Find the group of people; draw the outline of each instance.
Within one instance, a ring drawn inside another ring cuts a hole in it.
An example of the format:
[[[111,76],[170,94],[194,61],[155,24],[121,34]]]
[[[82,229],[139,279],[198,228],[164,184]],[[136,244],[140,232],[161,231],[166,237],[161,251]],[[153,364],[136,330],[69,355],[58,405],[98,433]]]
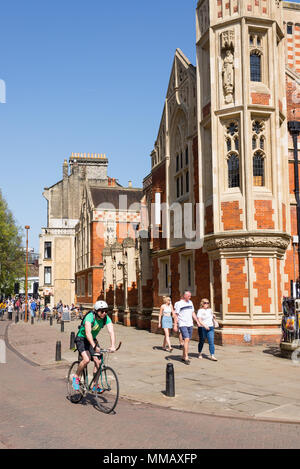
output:
[[[172,348],[170,340],[170,331],[179,332],[180,347],[183,351],[182,362],[188,365],[190,364],[189,355],[189,343],[193,336],[194,322],[198,327],[199,342],[198,347],[198,359],[204,358],[202,352],[206,339],[208,339],[210,355],[212,361],[217,361],[215,355],[214,334],[215,328],[219,326],[210,305],[210,301],[205,298],[201,300],[197,313],[194,307],[191,297],[191,291],[185,291],[181,299],[173,305],[170,297],[164,297],[164,302],[161,306],[159,316],[159,328],[164,329],[164,334],[163,349],[168,352],[172,352]]]

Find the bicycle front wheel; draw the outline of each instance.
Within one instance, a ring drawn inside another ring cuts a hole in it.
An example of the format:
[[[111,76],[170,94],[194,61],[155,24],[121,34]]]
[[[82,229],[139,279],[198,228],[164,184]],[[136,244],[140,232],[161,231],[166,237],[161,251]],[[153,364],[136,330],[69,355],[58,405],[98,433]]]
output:
[[[75,390],[73,386],[73,378],[78,368],[80,362],[76,360],[71,366],[68,373],[67,380],[67,386],[68,396],[71,402],[75,404],[78,404],[83,399],[85,392],[84,384],[85,382],[85,371],[84,369],[80,380],[79,390]]]
[[[119,397],[119,383],[118,378],[115,372],[112,368],[104,366],[101,370],[96,384],[96,388],[100,388],[100,391],[96,393],[96,402],[99,409],[103,412],[107,414],[111,413],[115,408],[117,404]]]

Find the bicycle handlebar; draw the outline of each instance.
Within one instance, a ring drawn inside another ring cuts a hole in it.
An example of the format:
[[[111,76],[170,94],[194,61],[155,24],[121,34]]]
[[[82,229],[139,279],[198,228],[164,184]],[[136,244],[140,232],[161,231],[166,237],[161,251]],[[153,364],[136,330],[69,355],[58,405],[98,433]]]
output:
[[[94,355],[96,358],[100,356],[101,354],[108,353],[113,353],[117,352],[120,348],[122,344],[122,342],[120,342],[118,346],[114,352],[110,351],[112,350],[106,349],[100,349],[100,352],[99,353],[95,353]]]

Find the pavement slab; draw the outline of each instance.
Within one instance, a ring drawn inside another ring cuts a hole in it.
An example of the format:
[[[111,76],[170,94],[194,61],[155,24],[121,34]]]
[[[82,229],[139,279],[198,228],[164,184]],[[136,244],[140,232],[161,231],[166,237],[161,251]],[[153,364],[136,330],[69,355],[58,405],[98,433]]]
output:
[[[207,344],[204,349],[204,360],[198,360],[197,343],[191,341],[190,350],[191,365],[187,366],[182,363],[177,339],[172,338],[173,353],[168,353],[162,350],[163,336],[117,324],[115,328],[117,342],[122,341],[122,346],[119,352],[109,356],[109,364],[118,372],[120,383],[121,395],[131,400],[180,410],[207,414],[277,419],[285,421],[300,421],[300,396],[298,391],[300,387],[299,369],[292,361],[279,357],[277,347],[257,346],[247,348],[240,346],[216,346],[217,363],[209,360]],[[10,344],[26,358],[38,364],[53,379],[59,375],[61,380],[65,379],[69,364],[77,360],[78,354],[70,350],[70,332],[77,333],[79,321],[65,323],[65,330],[63,334],[59,324],[40,321],[33,325],[22,322],[10,324],[8,335]],[[164,395],[166,379],[166,367],[168,363],[174,364],[176,397],[168,398]],[[55,362],[56,341],[61,341],[62,362]],[[99,341],[104,348],[109,346],[109,335],[102,330]]]

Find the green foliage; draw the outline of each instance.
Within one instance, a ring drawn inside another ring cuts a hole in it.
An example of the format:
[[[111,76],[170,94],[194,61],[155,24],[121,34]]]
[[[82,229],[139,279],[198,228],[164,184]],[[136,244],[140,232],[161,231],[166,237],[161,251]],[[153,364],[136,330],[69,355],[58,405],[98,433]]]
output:
[[[11,295],[14,291],[14,285],[17,279],[24,276],[25,263],[24,254],[22,247],[22,237],[23,233],[20,227],[16,225],[14,218],[5,201],[0,190],[0,294],[5,295]]]

